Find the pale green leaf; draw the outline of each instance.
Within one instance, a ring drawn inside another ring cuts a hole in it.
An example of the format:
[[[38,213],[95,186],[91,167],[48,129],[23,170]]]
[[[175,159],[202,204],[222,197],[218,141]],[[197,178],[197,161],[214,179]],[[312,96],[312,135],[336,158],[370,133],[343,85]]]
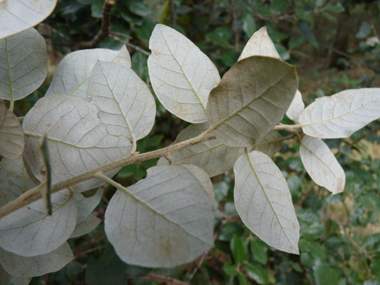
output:
[[[211,247],[213,242],[213,203],[200,180],[191,173],[185,166],[157,166],[147,170],[147,178],[128,188],[124,191],[118,190],[111,200],[107,208],[105,216],[105,230],[108,238],[120,258],[126,263],[151,267],[171,267],[193,261],[198,256]]]
[[[28,0],[20,0],[16,1],[8,0],[0,1],[0,27],[2,27],[0,30],[0,39],[20,32],[35,26],[49,16],[55,7],[58,0],[36,0],[32,1]]]
[[[3,158],[0,163],[0,207],[15,199],[20,195],[27,190],[31,189],[37,185],[30,180],[26,170],[23,163],[22,158],[14,160]]]
[[[67,241],[63,244],[55,250],[46,254],[30,257],[26,257],[7,252],[0,249],[0,261],[4,268],[13,276],[28,277],[40,276],[48,273],[57,271],[66,266],[69,262],[73,260],[74,256],[69,245],[68,245]]]
[[[16,159],[20,157],[24,149],[25,143],[24,138],[24,134],[20,124],[16,116],[6,108],[4,103],[0,98],[0,155],[6,158],[12,159]]]
[[[47,216],[43,200],[36,201],[27,206],[15,211],[8,215],[0,219],[0,247],[9,252],[24,256],[33,256],[46,254],[56,249],[60,246],[69,238],[73,231],[76,223],[77,215],[77,209],[75,199],[70,194],[68,190],[63,190],[52,195],[53,212],[52,216]]]
[[[269,157],[257,151],[252,151],[251,153],[241,156],[237,161],[234,167],[235,179],[235,183],[234,196],[236,208],[243,222],[252,232],[269,245],[277,249],[287,252],[297,254],[299,253],[298,247],[299,233],[300,228],[292,202],[292,198],[287,183],[281,172]]]
[[[38,137],[46,133],[48,138],[52,171],[52,180],[53,184],[92,170],[103,165],[119,159],[130,154],[132,145],[128,138],[122,134],[115,136],[109,133],[104,125],[100,122],[99,117],[98,108],[92,104],[78,97],[60,94],[62,95],[56,95],[46,96],[38,101],[25,117],[23,121],[23,127],[28,136],[26,140],[26,148],[24,159],[37,178],[41,181],[41,175],[39,171],[41,164],[36,148]],[[81,187],[87,189],[97,188],[99,184],[97,180],[88,180]]]
[[[297,123],[299,123],[298,120],[299,115],[301,114],[305,107],[305,105],[302,99],[302,95],[298,89],[293,100],[289,108],[286,113],[286,114],[288,117],[290,119],[296,122]]]
[[[301,159],[306,170],[315,183],[321,186],[326,188],[334,194],[340,193],[344,190],[345,182],[345,175],[344,171],[338,162],[334,155],[326,144],[322,140],[314,138],[308,136],[304,136],[299,150]]]
[[[149,42],[149,47],[152,52],[148,59],[148,66],[151,83],[156,95],[164,107],[177,116],[186,121],[194,123],[201,123],[207,121],[206,112],[207,101],[211,90],[220,83],[220,77],[216,68],[209,58],[193,43],[180,33],[164,25],[158,24],[154,29]]]
[[[173,164],[176,165],[186,163],[195,165],[203,169],[211,177],[221,174],[232,168],[237,158],[244,153],[244,148],[236,148],[227,146],[221,143],[218,139],[207,141],[193,145],[172,153]],[[199,135],[208,128],[206,124],[193,124],[180,133],[174,143],[177,143]],[[167,158],[160,158],[158,165],[168,164]]]
[[[124,46],[118,51],[106,49],[100,49],[83,50],[72,52],[63,58],[56,68],[53,78],[46,95],[57,94],[65,94],[72,95],[87,99],[87,89],[90,76],[94,67],[98,61],[109,62],[114,62],[131,68],[131,61],[130,56],[125,46]]]
[[[154,98],[148,87],[137,75],[132,69],[115,63],[98,62],[95,66],[91,75],[88,90],[88,96],[91,100],[91,103],[95,104],[100,109],[99,114],[99,119],[106,127],[109,133],[116,136],[123,134],[129,139],[134,142],[146,136],[152,128],[155,120],[156,108]]]
[[[211,128],[218,139],[223,143],[227,145],[236,147],[253,145],[263,139],[268,132],[280,121],[288,108],[296,92],[298,83],[295,68],[275,58],[258,56],[253,56],[241,60],[234,65],[223,77],[220,84],[215,88],[211,92],[208,104],[207,114]]]
[[[75,198],[78,210],[78,213],[77,224],[81,222],[87,217],[88,217],[95,208],[99,203],[103,194],[103,190],[102,189],[98,189],[94,195],[90,197],[87,198],[82,195],[84,194],[78,193],[75,194]]]
[[[257,55],[272,57],[280,59],[280,56],[277,51],[274,45],[274,44],[268,34],[267,31],[266,27],[263,27],[256,32],[255,32],[247,43],[243,50],[241,56],[240,54],[239,60],[252,56]]]
[[[308,106],[299,116],[299,122],[302,126],[304,133],[310,136],[320,138],[343,138],[348,137],[356,131],[360,129],[372,121],[380,118],[380,88],[364,88],[362,89],[346,90],[331,96],[319,98],[313,103]]]
[[[22,99],[33,92],[42,84],[46,77],[48,64],[47,59],[46,44],[44,38],[33,28],[0,40],[0,98],[8,100],[12,102],[16,100]],[[0,13],[1,15],[1,3],[0,5]],[[0,14],[0,22],[2,21]]]
[[[91,214],[88,216],[82,221],[77,224],[70,238],[74,238],[82,236],[89,233],[95,229],[101,222],[101,219]]]
[[[11,275],[3,268],[1,264],[0,265],[0,284],[8,285],[12,277],[12,275]]]

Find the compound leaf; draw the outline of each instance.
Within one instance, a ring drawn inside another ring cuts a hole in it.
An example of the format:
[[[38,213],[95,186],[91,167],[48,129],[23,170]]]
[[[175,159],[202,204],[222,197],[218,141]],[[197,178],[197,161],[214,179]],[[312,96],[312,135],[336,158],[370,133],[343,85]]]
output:
[[[38,138],[43,134],[47,134],[50,154],[52,173],[52,180],[53,184],[67,179],[74,176],[84,173],[121,158],[130,154],[132,148],[132,144],[127,137],[121,135],[115,136],[109,133],[104,125],[100,123],[97,107],[90,103],[78,97],[60,94],[62,95],[56,95],[46,96],[38,101],[25,117],[23,121],[23,127],[25,132],[28,136],[26,140],[26,148],[24,160],[35,176],[41,181],[41,176],[39,172],[41,164],[36,148]],[[100,186],[90,180],[85,182],[88,190]]]
[[[292,198],[286,181],[281,172],[269,157],[264,154],[257,151],[253,151],[240,157],[234,166],[235,182],[234,196],[236,209],[245,225],[255,234],[269,245],[286,252],[298,254],[299,226],[292,202]]]
[[[326,144],[322,140],[314,138],[308,136],[304,136],[300,148],[300,156],[306,170],[315,183],[321,186],[326,188],[334,194],[340,193],[344,190],[345,180],[345,175],[344,171],[338,162],[334,155]]]
[[[304,110],[299,117],[299,122],[302,126],[304,133],[310,136],[320,138],[343,138],[348,137],[356,131],[360,129],[372,121],[380,117],[380,88],[361,88],[363,89],[347,90],[343,91],[334,95],[317,99]]]
[[[66,241],[65,243],[52,252],[42,255],[30,257],[26,257],[7,252],[0,249],[0,261],[4,268],[11,274],[15,276],[25,277],[29,277],[40,276],[48,273],[57,271],[66,266],[69,262],[73,260],[74,256],[69,245]]]
[[[24,138],[24,134],[20,124],[16,116],[6,108],[4,103],[0,98],[0,155],[6,158],[12,159],[16,159],[20,157],[24,149],[25,143]]]
[[[8,100],[13,104],[13,101],[22,99],[33,92],[42,84],[46,77],[48,65],[47,58],[46,44],[44,39],[36,30],[32,28],[15,35],[0,40],[0,98]],[[0,22],[2,21],[1,16],[1,9],[2,5],[0,3]],[[8,3],[17,1],[7,1]],[[10,26],[9,24],[5,24],[5,26]]]
[[[91,214],[90,214],[82,221],[78,223],[77,224],[70,238],[74,238],[82,236],[89,233],[95,229],[101,222],[101,219]]]
[[[107,208],[105,216],[105,230],[108,238],[120,258],[125,262],[129,264],[141,265],[147,267],[171,267],[193,261],[198,256],[211,247],[213,242],[212,236],[213,220],[213,202],[205,189],[210,182],[206,185],[190,171],[185,166],[158,166],[148,169],[147,178],[128,188],[124,191],[118,190],[112,198]]]
[[[52,216],[47,216],[43,200],[39,200],[28,205],[0,219],[0,247],[9,252],[24,256],[33,256],[46,254],[56,249],[60,246],[69,238],[73,231],[75,226],[78,212],[74,198],[70,194],[68,190],[63,190],[52,195],[51,200],[53,207],[53,212]]]
[[[302,112],[305,108],[305,105],[302,99],[302,95],[298,89],[293,100],[286,113],[289,119],[293,120],[294,122],[299,123],[298,120],[299,117]]]
[[[5,2],[1,1],[0,6],[0,26],[2,27],[0,30],[0,39],[6,37],[10,36],[37,25],[37,24],[41,22],[51,14],[57,3],[57,0],[36,0],[32,1],[28,0],[10,1],[5,0]]]
[[[153,51],[148,60],[148,66],[150,78],[155,93],[163,106],[175,115],[186,121],[194,123],[201,123],[207,121],[206,110],[207,102],[210,92],[220,81],[220,77],[216,68],[209,58],[193,43],[180,33],[164,25],[158,24],[153,31],[149,43],[149,48]]]
[[[91,103],[95,104],[100,109],[99,114],[100,121],[106,126],[109,133],[116,136],[120,134],[124,134],[134,143],[148,134],[152,128],[155,120],[156,108],[154,98],[148,87],[137,75],[132,69],[115,63],[98,62],[93,69],[90,79],[88,90],[88,96],[91,100]]]
[[[131,68],[131,61],[130,56],[125,46],[124,46],[118,51],[106,49],[100,49],[83,50],[72,52],[63,58],[56,68],[53,78],[46,95],[57,94],[65,94],[77,96],[87,100],[87,90],[90,76],[94,67],[98,61],[109,62],[114,62]]]
[[[294,67],[274,58],[258,56],[253,56],[238,61],[223,77],[219,85],[211,91],[208,105],[207,114],[210,126],[217,138],[223,143],[227,145],[236,147],[251,146],[263,139],[268,132],[279,122],[285,113],[294,97],[297,87],[297,76]]]

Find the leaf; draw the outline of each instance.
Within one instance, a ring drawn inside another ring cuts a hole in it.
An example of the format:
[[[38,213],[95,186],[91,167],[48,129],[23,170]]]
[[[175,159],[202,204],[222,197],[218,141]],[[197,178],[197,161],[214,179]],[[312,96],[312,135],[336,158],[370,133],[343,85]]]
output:
[[[223,266],[223,270],[228,276],[232,277],[237,275],[238,273],[234,265],[230,263],[224,263]]]
[[[81,222],[88,217],[95,208],[99,203],[103,194],[103,190],[102,189],[98,189],[94,195],[88,198],[84,197],[82,193],[77,193],[75,194],[75,198],[78,210],[78,213],[77,224]]]
[[[11,280],[11,284],[9,285],[27,285],[31,282],[32,278],[33,277],[24,277],[12,276]]]
[[[0,181],[3,183],[0,183],[0,207],[15,199],[24,192],[36,186],[36,184],[31,181],[27,173],[21,158],[16,160],[14,160],[3,158],[0,163]]]
[[[329,265],[320,264],[314,269],[314,274],[319,285],[334,285],[338,284],[339,278],[339,277],[336,271]]]
[[[134,143],[138,140],[146,136],[151,130],[154,123],[156,112],[155,100],[148,87],[136,74],[133,70],[125,66],[114,63],[98,62],[95,66],[90,77],[88,88],[88,99],[100,109],[99,114],[100,121],[106,126],[108,133],[117,136],[122,134]]]
[[[12,275],[10,275],[2,266],[0,262],[0,284],[8,285],[12,277]]]
[[[260,141],[282,118],[289,106],[293,98],[297,88],[297,78],[294,67],[274,58],[257,56],[253,56],[239,61],[226,73],[218,86],[212,90],[209,99],[207,112],[210,128],[219,140],[226,145],[237,147],[250,146]]]
[[[302,99],[302,95],[297,89],[297,91],[292,102],[287,111],[286,114],[288,117],[290,119],[294,121],[298,124],[299,123],[298,120],[299,115],[301,114],[305,107],[305,105]]]
[[[207,121],[206,112],[207,101],[210,91],[220,82],[220,77],[216,68],[209,58],[196,46],[188,39],[180,33],[164,25],[159,24],[155,26],[149,42],[149,48],[153,51],[148,60],[148,66],[151,83],[156,95],[164,107],[177,116],[186,121],[194,123],[201,123]]]
[[[235,148],[224,145],[219,140],[215,139],[184,148],[178,151],[172,153],[173,164],[175,165],[187,163],[195,165],[203,169],[211,177],[221,174],[232,168],[237,158],[244,153],[244,148]],[[207,129],[207,124],[193,124],[180,133],[174,143],[177,143],[191,138],[197,136]],[[157,165],[163,165],[168,164],[167,158],[160,158]]]
[[[304,36],[314,47],[318,48],[318,44],[315,37],[313,32],[308,23],[304,21],[299,21],[298,24],[298,26]]]
[[[0,26],[2,27],[0,30],[0,39],[7,37],[25,30],[37,25],[50,15],[56,6],[57,0],[35,0],[32,2],[29,0],[21,0],[17,1],[7,1],[0,4]]]
[[[237,277],[238,277],[239,285],[249,285],[249,283],[245,275],[241,273],[239,273]]]
[[[274,156],[282,147],[282,144],[283,140],[281,135],[276,131],[272,130],[266,134],[264,138],[250,148],[249,149],[250,151],[255,150],[259,151],[265,154],[270,157]]]
[[[151,13],[151,9],[149,6],[139,2],[129,2],[128,5],[129,10],[133,13],[142,17],[144,17],[150,14]]]
[[[52,183],[56,183],[88,171],[121,158],[130,154],[132,146],[131,142],[125,137],[121,135],[115,136],[108,133],[106,128],[100,121],[97,107],[90,103],[78,97],[60,94],[62,95],[56,95],[46,96],[38,101],[25,117],[23,121],[23,127],[28,136],[26,140],[26,149],[24,157],[24,161],[28,164],[34,175],[41,181],[41,175],[38,173],[40,168],[41,162],[36,149],[36,142],[41,135],[46,133],[48,138],[51,159],[52,175]],[[88,180],[86,185],[89,185],[87,189],[96,188],[98,185],[92,180]]]
[[[211,32],[206,34],[206,37],[213,41],[214,42],[218,45],[222,47],[227,48],[229,45],[229,39],[230,39],[232,35],[231,33],[227,28],[223,27],[218,27],[220,28],[217,28]]]
[[[205,190],[205,186],[184,166],[156,166],[147,170],[147,178],[128,188],[123,191],[118,190],[112,198],[107,208],[105,216],[105,230],[108,238],[120,258],[126,263],[150,267],[171,267],[192,261],[198,256],[211,247],[213,242],[213,203]]]
[[[356,38],[361,39],[366,38],[371,32],[372,28],[370,23],[365,21],[361,24],[359,31],[356,35]]]
[[[269,157],[257,151],[241,156],[237,161],[234,167],[235,179],[234,199],[236,208],[243,222],[252,232],[269,245],[283,251],[298,254],[299,226],[294,209],[290,192],[287,185],[286,181],[281,172]]]
[[[0,40],[0,98],[13,102],[24,98],[34,91],[42,84],[46,77],[48,65],[47,59],[46,44],[44,38],[33,28],[14,35]],[[3,21],[1,14],[1,3],[0,6],[0,22]],[[6,27],[10,26],[9,23],[1,27]],[[2,33],[3,29],[1,29],[0,34]]]
[[[87,100],[87,90],[90,76],[94,67],[98,61],[109,62],[114,62],[131,68],[131,60],[128,51],[124,45],[119,51],[115,51],[106,49],[95,49],[75,51],[70,53],[61,60],[56,69],[51,83],[45,95],[60,94],[65,94],[77,96]]]
[[[340,193],[344,190],[345,182],[345,175],[344,171],[338,162],[334,155],[326,144],[322,140],[314,138],[308,136],[304,136],[300,148],[300,156],[306,170],[315,183],[321,186],[326,188],[334,194]]]
[[[257,238],[256,238],[250,242],[251,250],[253,256],[255,260],[256,260],[262,264],[265,265],[267,262],[268,260],[267,245]]]
[[[68,245],[67,241],[55,250],[49,253],[42,255],[30,257],[26,257],[10,253],[0,249],[0,261],[4,268],[11,274],[15,276],[27,277],[31,277],[40,276],[51,272],[55,272],[66,266],[69,262],[73,260],[74,256],[69,245]]]
[[[234,264],[238,265],[239,264],[243,263],[243,262],[247,257],[248,251],[247,253],[247,248],[246,239],[243,237],[234,236],[231,241],[230,247],[231,247],[232,254],[234,259]]]
[[[46,254],[56,249],[64,243],[69,238],[75,227],[77,216],[77,210],[75,200],[70,194],[68,190],[63,190],[52,195],[53,215],[47,217],[44,208],[44,202],[41,200],[34,202],[0,219],[0,247],[9,252],[23,256],[33,256]]]
[[[248,276],[255,281],[260,284],[268,284],[268,272],[259,264],[254,262],[248,261],[247,260],[244,264],[244,267],[247,272]]]
[[[243,50],[239,59],[240,60],[254,55],[258,55],[272,57],[280,59],[280,56],[277,51],[272,41],[267,32],[267,31],[266,27],[263,27],[253,34],[253,35],[247,43]]]
[[[380,88],[361,88],[363,89],[346,90],[331,96],[322,97],[317,99],[304,110],[299,117],[299,122],[302,126],[304,133],[310,136],[320,138],[343,138],[348,137],[356,131],[360,129],[372,121],[380,117]]]
[[[250,14],[247,13],[242,15],[242,21],[243,29],[245,33],[248,37],[251,37],[253,35],[256,30],[256,24],[251,14]]]
[[[10,111],[6,107],[3,101],[0,98],[0,155],[6,158],[12,159],[16,159],[20,157],[23,151],[25,146],[24,135],[20,124],[16,116]]]
[[[101,219],[91,214],[90,214],[82,221],[78,223],[77,224],[73,232],[70,237],[70,238],[74,238],[82,236],[89,233],[95,229],[101,222]]]

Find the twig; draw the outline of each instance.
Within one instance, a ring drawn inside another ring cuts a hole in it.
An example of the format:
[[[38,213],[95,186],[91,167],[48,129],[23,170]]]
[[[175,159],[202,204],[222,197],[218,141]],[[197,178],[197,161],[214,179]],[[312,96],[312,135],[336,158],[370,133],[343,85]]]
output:
[[[363,135],[356,140],[352,142],[349,144],[349,148],[351,148],[356,144],[362,140],[366,138],[379,131],[380,131],[380,126],[367,133]]]
[[[170,0],[171,17],[172,19],[172,25],[177,25],[176,16],[176,12],[174,0]]]
[[[367,10],[368,12],[371,24],[371,26],[373,30],[376,37],[379,38],[379,36],[377,32],[376,27],[374,23],[374,21],[372,15],[371,10],[369,7]]]
[[[150,54],[150,53],[133,44],[132,44],[121,39],[119,37],[112,34],[109,34],[108,37],[117,41],[124,44],[129,47],[130,47],[143,54],[149,56]]]
[[[232,6],[233,25],[233,29],[235,38],[235,51],[238,52],[239,50],[239,36],[237,26],[236,13],[236,9],[235,0],[231,0]]]
[[[127,276],[128,279],[142,279],[159,281],[164,282],[167,284],[180,285],[189,285],[189,283],[187,282],[176,279],[169,276],[167,276],[151,272],[147,274],[147,275],[139,277],[131,276]]]
[[[120,37],[124,37],[130,39],[134,39],[129,35],[117,32],[113,32],[111,31],[110,30],[109,35],[119,36]]]
[[[90,41],[79,42],[76,46],[75,50],[76,49],[94,48],[95,47],[105,38],[109,35],[110,30],[111,14],[111,10],[114,4],[115,4],[115,0],[105,0],[103,7],[103,15],[101,28],[97,35]]]
[[[169,165],[173,165],[173,159],[171,153],[168,154],[164,157],[168,160],[169,164]]]

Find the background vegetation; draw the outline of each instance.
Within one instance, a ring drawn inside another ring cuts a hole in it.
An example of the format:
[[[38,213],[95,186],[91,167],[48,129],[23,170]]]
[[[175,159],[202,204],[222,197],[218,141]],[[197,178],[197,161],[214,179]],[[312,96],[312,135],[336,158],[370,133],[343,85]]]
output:
[[[256,284],[312,284],[329,285],[360,284],[371,285],[380,284],[380,173],[380,121],[376,121],[346,139],[326,140],[346,172],[347,179],[344,193],[333,196],[310,180],[297,154],[299,145],[296,141],[284,143],[282,150],[274,158],[286,177],[301,226],[300,256],[274,251],[243,226],[236,213],[233,203],[233,171],[213,178],[216,196],[215,247],[193,263],[170,269],[151,269],[128,265],[119,260],[105,236],[102,224],[90,234],[68,242],[75,252],[76,259],[59,272],[32,279],[31,284]],[[117,49],[126,44],[131,54],[133,70],[149,84],[146,62],[149,54],[148,40],[156,23],[163,23],[173,27],[188,37],[212,59],[222,75],[236,62],[244,45],[255,31],[265,25],[283,60],[297,66],[301,92],[306,105],[316,98],[330,95],[345,89],[369,87],[380,87],[380,1],[334,0],[330,1],[240,0],[116,0],[111,10],[110,34],[92,47]],[[67,52],[85,47],[99,32],[102,22],[104,0],[61,0],[51,16],[37,27],[47,41],[49,57],[49,75],[43,86],[32,95],[16,103],[15,114],[23,116],[46,91],[56,66]],[[156,124],[150,135],[139,142],[137,151],[146,152],[170,144],[187,124],[165,110],[156,99],[158,111]],[[116,178],[119,183],[128,186],[145,177],[147,168],[156,165],[156,160],[122,168]],[[115,189],[105,184],[106,192],[95,212],[96,216],[103,219],[105,208]],[[290,120],[284,118],[283,123],[292,124]]]

